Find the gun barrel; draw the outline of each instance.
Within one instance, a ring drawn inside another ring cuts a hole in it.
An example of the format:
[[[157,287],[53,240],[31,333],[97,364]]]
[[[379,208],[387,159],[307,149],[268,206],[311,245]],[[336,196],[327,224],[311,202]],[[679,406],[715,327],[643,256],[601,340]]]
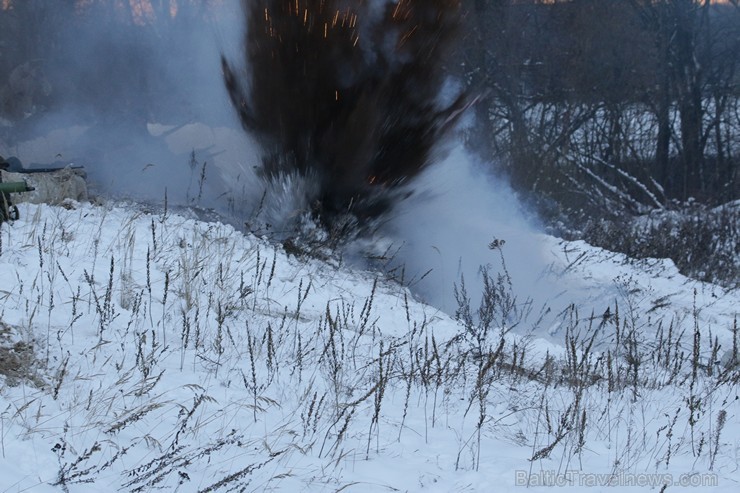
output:
[[[79,170],[83,170],[86,168],[81,165],[65,165],[67,166],[51,167],[22,168],[15,168],[9,169],[6,171],[17,173],[27,174],[46,173],[61,171],[66,169]]]
[[[22,182],[0,182],[0,192],[5,194],[10,193],[22,193],[32,191],[36,189],[30,186],[24,181]]]

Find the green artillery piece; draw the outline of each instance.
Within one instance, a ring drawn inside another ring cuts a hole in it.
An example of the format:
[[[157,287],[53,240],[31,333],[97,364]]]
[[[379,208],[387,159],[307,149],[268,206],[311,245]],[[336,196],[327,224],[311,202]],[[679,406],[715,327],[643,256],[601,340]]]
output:
[[[13,221],[19,219],[19,212],[17,207],[11,202],[11,194],[28,192],[36,190],[24,180],[9,182],[2,182],[2,175],[0,175],[0,224],[4,221]],[[17,157],[4,158],[0,155],[0,171],[15,174],[11,176],[17,180],[17,174],[27,175],[48,173],[52,173],[66,169],[81,169],[84,167],[61,163],[52,163],[53,167],[43,167],[37,166],[25,167]],[[42,197],[45,192],[45,182],[35,178],[32,182],[36,181]],[[61,164],[61,166],[54,166],[57,164]],[[84,178],[80,179],[84,182]]]
[[[5,221],[16,221],[20,216],[17,206],[13,205],[10,194],[15,193],[22,193],[36,190],[24,181],[20,182],[3,182],[0,175],[0,224]],[[0,155],[0,170],[6,171],[18,161],[17,158],[10,158],[7,160]]]
[[[7,221],[16,221],[20,216],[18,208],[11,202],[10,194],[15,193],[21,193],[33,191],[35,188],[30,186],[24,181],[22,182],[0,182],[0,194],[3,198],[0,202],[0,223]]]

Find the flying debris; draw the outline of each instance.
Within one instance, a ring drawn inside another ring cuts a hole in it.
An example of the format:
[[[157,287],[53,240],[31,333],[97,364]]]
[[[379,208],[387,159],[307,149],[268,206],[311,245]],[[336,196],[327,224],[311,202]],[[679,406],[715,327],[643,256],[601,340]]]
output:
[[[460,25],[460,0],[241,0],[247,29],[243,42],[243,58],[238,65],[221,56],[225,86],[245,130],[257,139],[263,154],[260,175],[269,182],[297,174],[296,183],[312,182],[299,191],[312,215],[330,229],[339,221],[345,222],[348,214],[361,222],[379,217],[410,192],[410,182],[435,159],[433,154],[470,102],[462,91],[443,102],[441,96],[446,76],[442,66]]]

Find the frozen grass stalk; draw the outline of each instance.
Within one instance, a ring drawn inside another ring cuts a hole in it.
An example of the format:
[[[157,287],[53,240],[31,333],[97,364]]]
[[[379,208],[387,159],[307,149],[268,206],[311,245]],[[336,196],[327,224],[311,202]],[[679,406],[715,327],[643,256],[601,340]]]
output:
[[[162,316],[161,320],[162,336],[162,342],[163,346],[166,346],[166,322],[167,312],[166,307],[170,284],[170,272],[168,269],[165,274],[163,293],[162,302]]]

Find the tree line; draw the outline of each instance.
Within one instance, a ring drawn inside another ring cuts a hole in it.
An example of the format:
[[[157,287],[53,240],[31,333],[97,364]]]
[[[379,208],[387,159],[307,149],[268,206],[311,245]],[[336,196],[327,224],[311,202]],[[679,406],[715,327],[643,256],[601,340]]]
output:
[[[528,194],[546,216],[637,212],[694,199],[715,205],[740,198],[740,7],[737,1],[679,0],[459,0],[463,26],[457,52],[445,61],[447,72],[463,80],[469,91],[476,96],[476,123],[465,132],[468,144],[508,176],[515,187]],[[43,107],[77,104],[98,115],[114,112],[109,118],[147,121],[188,117],[198,97],[173,91],[166,78],[155,75],[163,70],[186,74],[201,40],[191,34],[206,22],[218,0],[0,0],[0,92],[18,95],[18,87],[34,94],[14,97],[21,107],[4,109],[20,120]]]
[[[467,133],[470,145],[487,158],[492,158],[518,189],[528,192],[544,214],[576,216],[643,211],[693,199],[715,204],[740,198],[740,8],[737,1],[716,2],[688,0],[577,0],[548,2],[519,0],[465,0],[468,24],[458,67],[471,88],[483,96],[476,108],[476,125]]]

